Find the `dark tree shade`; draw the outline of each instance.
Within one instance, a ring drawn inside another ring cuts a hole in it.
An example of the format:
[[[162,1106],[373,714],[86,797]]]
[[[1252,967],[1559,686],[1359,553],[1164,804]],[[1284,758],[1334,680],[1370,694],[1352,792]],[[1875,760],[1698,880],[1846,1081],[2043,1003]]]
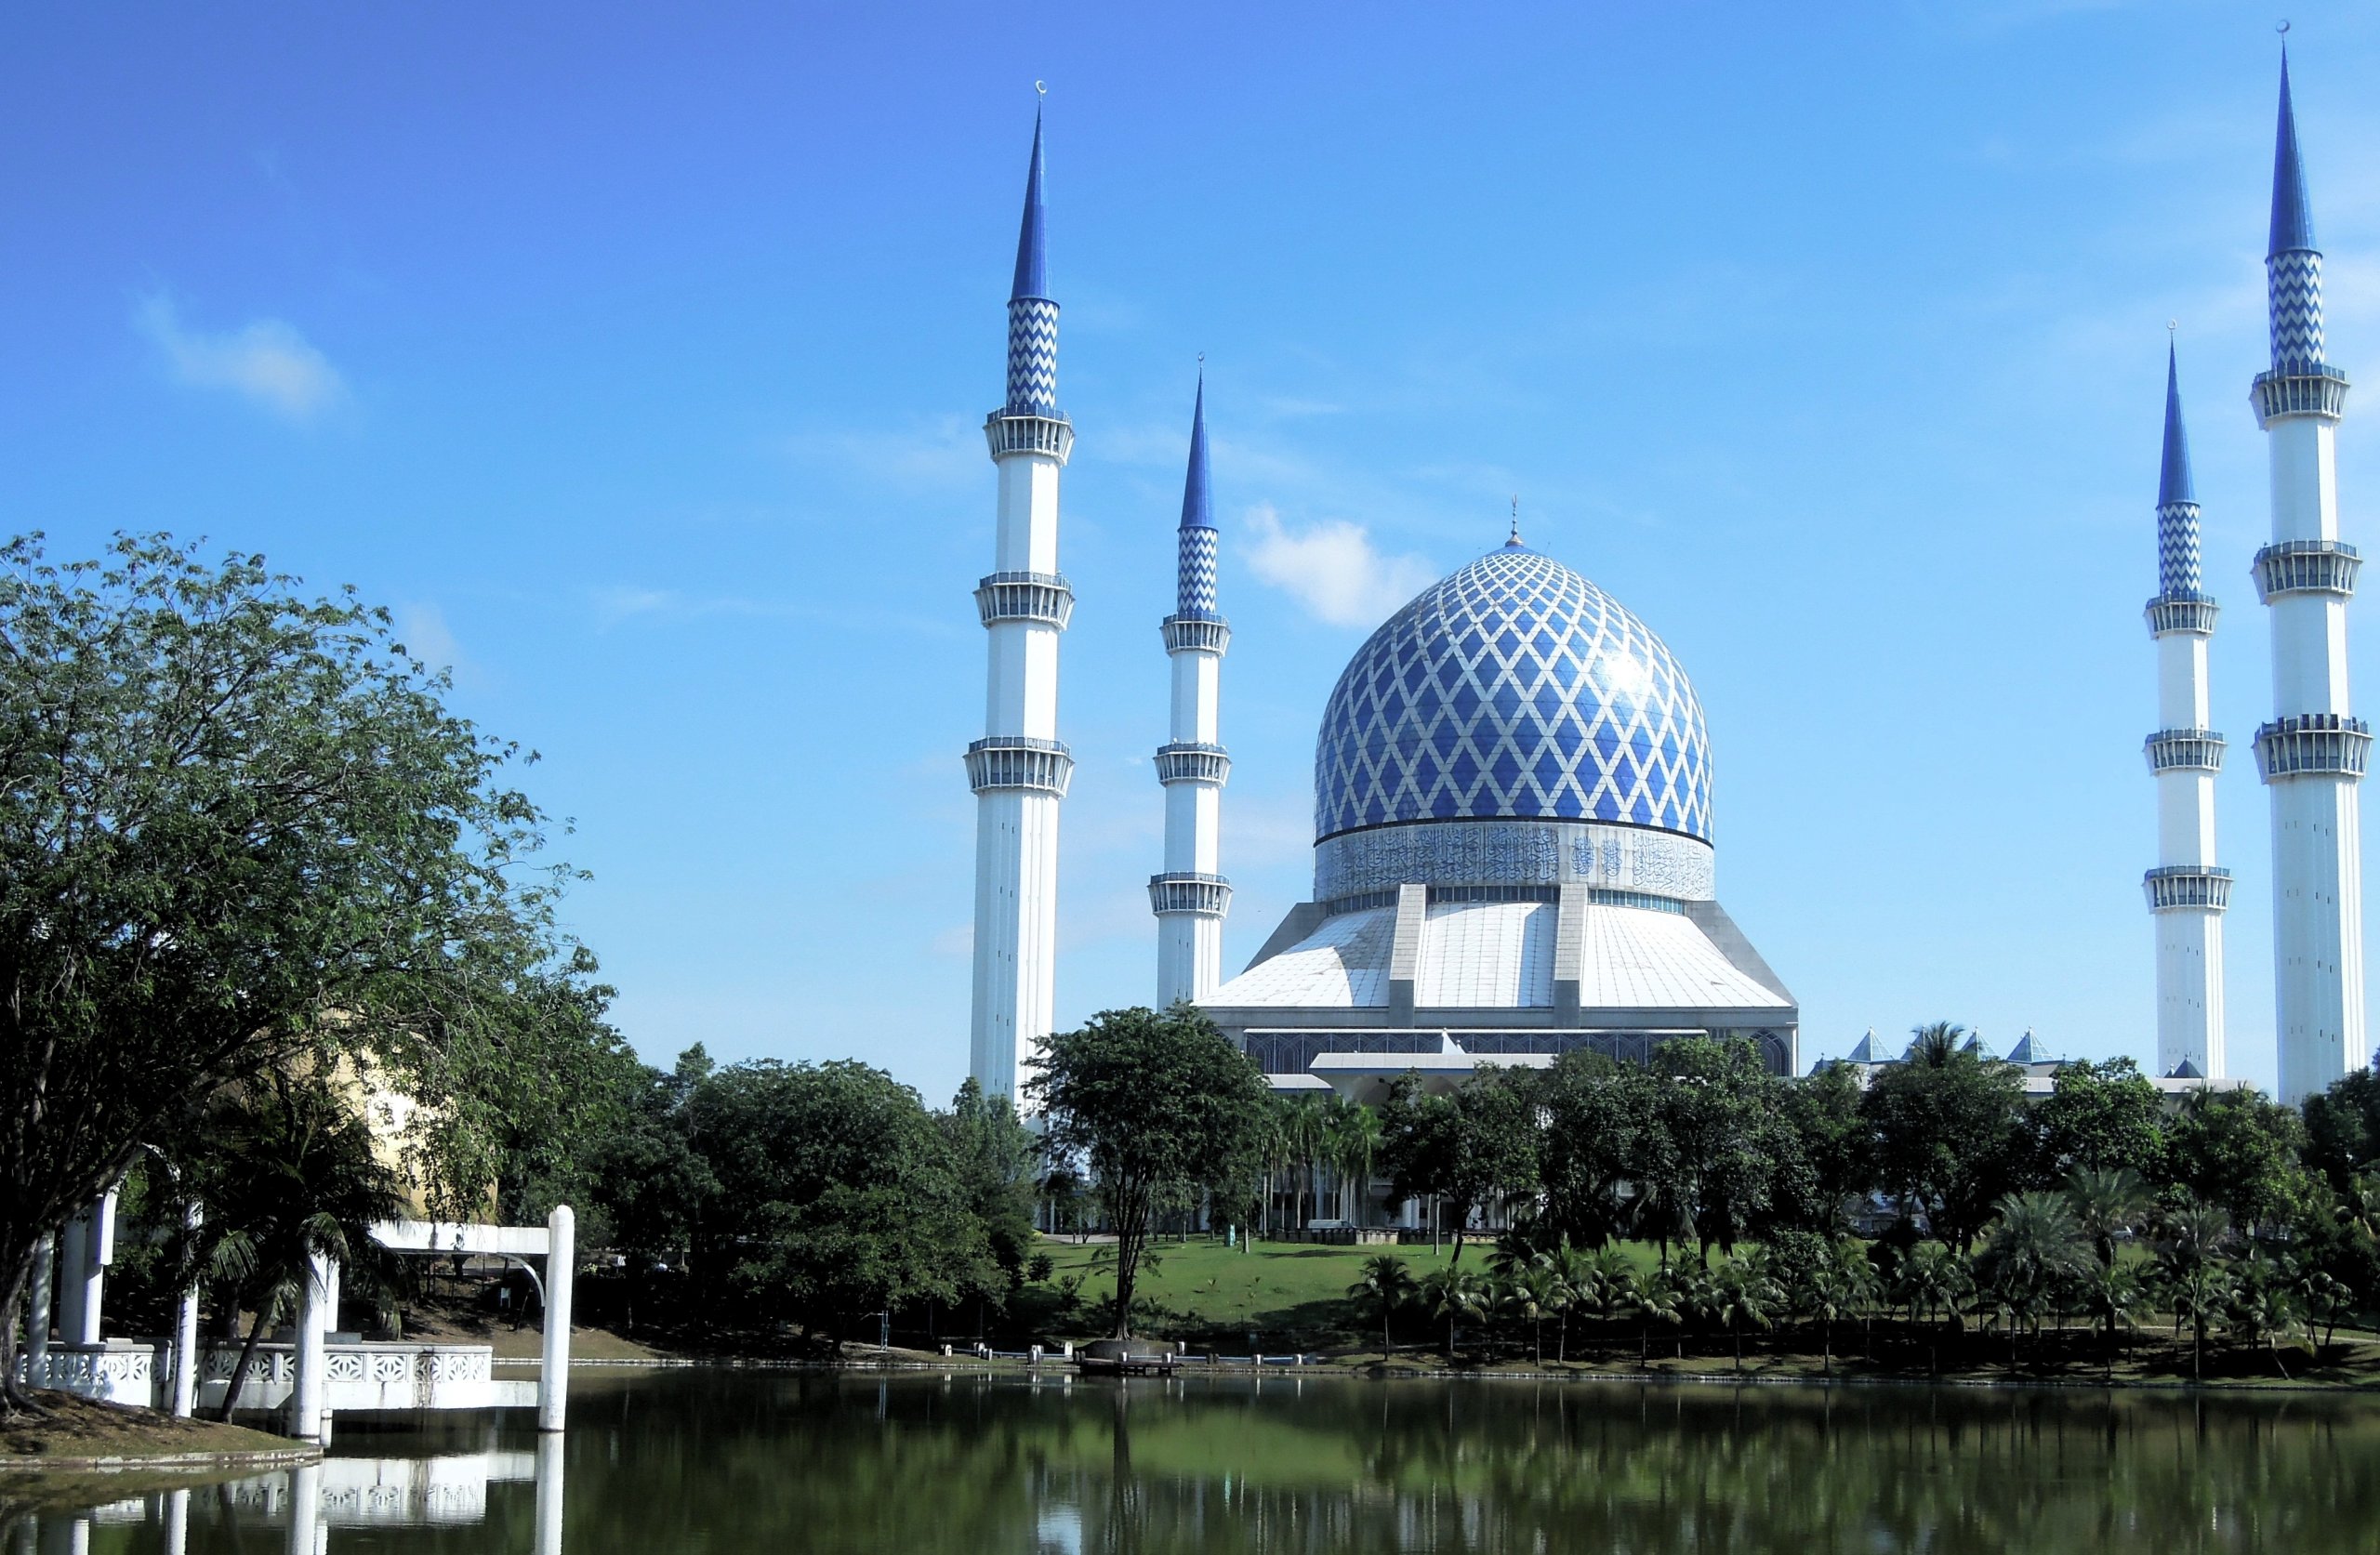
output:
[[[1082,1159],[1117,1241],[1115,1334],[1128,1337],[1136,1280],[1156,1211],[1165,1204],[1185,1201],[1205,1187],[1243,1178],[1257,1153],[1267,1099],[1266,1085],[1252,1061],[1232,1045],[1205,1015],[1185,1004],[1161,1013],[1142,1007],[1100,1012],[1079,1030],[1053,1034],[1039,1045],[1038,1066],[1027,1092],[1045,1110],[1045,1147],[1053,1160]]]
[[[1379,1155],[1399,1196],[1435,1196],[1453,1229],[1456,1261],[1461,1259],[1468,1219],[1475,1207],[1531,1194],[1540,1180],[1534,1074],[1483,1065],[1464,1086],[1441,1096],[1425,1091],[1416,1074],[1399,1077],[1381,1110],[1382,1140]]]
[[[2131,1057],[2065,1064],[2056,1073],[2051,1094],[2034,1108],[2030,1120],[2036,1137],[2036,1181],[2046,1185],[2061,1179],[2076,1168],[2102,1170],[2131,1169],[2154,1185],[2169,1179],[2162,1099]]]
[[[1862,1100],[1862,1114],[1874,1131],[1880,1182],[1911,1207],[1924,1207],[1937,1236],[1962,1250],[1969,1246],[1992,1215],[1994,1203],[2027,1168],[2030,1140],[2023,1126],[2020,1072],[1957,1043],[1962,1028],[1944,1023],[1919,1030],[1910,1061],[1877,1070]]]
[[[2380,1164],[2380,1073],[2368,1066],[2333,1083],[2322,1094],[2307,1098],[2303,1110],[2307,1139],[2307,1164],[2323,1172],[2334,1190],[2344,1194],[2352,1192],[2357,1178]]]

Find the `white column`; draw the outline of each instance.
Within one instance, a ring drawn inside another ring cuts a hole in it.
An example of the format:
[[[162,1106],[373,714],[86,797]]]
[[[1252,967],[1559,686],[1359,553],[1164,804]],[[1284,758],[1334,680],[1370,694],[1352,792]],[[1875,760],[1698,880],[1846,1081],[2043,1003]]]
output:
[[[545,1316],[537,1413],[538,1430],[558,1434],[564,1430],[568,1390],[575,1263],[575,1219],[569,1206],[556,1206],[549,1218],[549,1250],[545,1277]]]
[[[326,1547],[327,1529],[320,1524],[323,1469],[318,1460],[290,1470],[288,1520],[285,1536],[285,1555],[322,1555]]]
[[[565,1495],[564,1434],[558,1430],[540,1433],[536,1449],[535,1532],[536,1555],[560,1555],[564,1522]]]
[[[44,1232],[36,1241],[30,1289],[27,1303],[26,1352],[28,1374],[38,1381],[49,1350],[57,1241],[54,1233]]]
[[[2271,624],[2274,719],[2258,736],[2271,799],[2277,1040],[2281,1100],[2297,1105],[2368,1061],[2361,919],[2360,779],[2368,738],[2351,718],[2347,660],[2346,606],[2355,572],[2333,566],[2318,580],[2300,563],[2295,576],[2283,576],[2277,561],[2259,563]],[[2293,412],[2266,415],[2271,477],[2273,553],[2308,542],[2327,544],[2338,541],[2334,446],[2336,410]],[[2305,731],[2308,714],[2339,730]]]
[[[1053,1030],[1059,814],[1072,763],[1057,735],[1059,643],[1073,600],[1057,566],[1059,475],[1071,444],[1071,430],[1049,415],[996,412],[986,434],[999,471],[996,572],[983,579],[976,595],[987,639],[985,738],[969,751],[970,779],[978,799],[970,1071],[987,1093],[1019,1098],[1035,1043]]]
[[[320,1443],[324,1435],[324,1337],[327,1327],[327,1299],[331,1276],[328,1259],[320,1254],[309,1254],[307,1272],[301,1282],[300,1307],[296,1328],[295,1381],[288,1406],[287,1433],[299,1440]]]
[[[77,1312],[76,1333],[72,1342],[85,1347],[102,1344],[105,1272],[112,1263],[118,1191],[111,1188],[97,1200],[87,1216]]]
[[[177,1489],[165,1493],[164,1511],[164,1555],[187,1555],[189,1515],[191,1492],[187,1489]]]

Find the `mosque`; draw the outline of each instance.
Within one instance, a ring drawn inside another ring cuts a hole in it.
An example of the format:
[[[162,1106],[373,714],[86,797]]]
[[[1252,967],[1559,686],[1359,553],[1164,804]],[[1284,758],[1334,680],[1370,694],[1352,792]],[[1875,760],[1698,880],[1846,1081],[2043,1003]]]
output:
[[[1706,1034],[1750,1040],[1776,1074],[1800,1073],[1798,1003],[1718,902],[1710,736],[1691,680],[1653,628],[1580,573],[1525,543],[1516,516],[1507,543],[1421,591],[1374,632],[1349,662],[1322,712],[1316,754],[1314,885],[1236,976],[1224,978],[1222,796],[1232,764],[1219,734],[1222,669],[1232,634],[1220,607],[1202,384],[1193,412],[1173,610],[1160,625],[1171,667],[1170,730],[1154,762],[1166,806],[1163,867],[1148,883],[1160,936],[1155,1002],[1194,1001],[1253,1057],[1276,1087],[1371,1096],[1407,1071],[1455,1085],[1478,1062],[1540,1066],[1575,1048],[1641,1060],[1664,1039]],[[2253,387],[2273,462],[2274,536],[2253,567],[2273,621],[2276,716],[2255,737],[2273,816],[2276,981],[2282,1099],[2295,1102],[2364,1062],[2358,786],[2371,736],[2347,705],[2344,609],[2359,561],[2338,534],[2332,441],[2347,378],[2323,358],[2320,280],[2283,60],[2269,258],[2273,365]],[[978,811],[971,1073],[990,1091],[1017,1095],[1036,1040],[1052,1029],[1059,814],[1073,766],[1056,726],[1059,647],[1074,596],[1058,565],[1059,483],[1075,435],[1056,399],[1058,308],[1046,281],[1042,125],[1037,118],[1009,309],[1007,397],[985,425],[998,476],[995,565],[975,593],[989,640],[985,732],[965,753]],[[2161,860],[2143,880],[2156,929],[2158,1076],[2180,1084],[2225,1076],[2222,923],[2232,878],[2215,860],[2214,784],[2226,742],[2207,727],[2208,650],[2218,608],[2205,590],[2175,365],[2170,358],[2157,529],[2160,591],[2147,609],[2159,656],[2159,726],[2145,749],[2157,786]]]

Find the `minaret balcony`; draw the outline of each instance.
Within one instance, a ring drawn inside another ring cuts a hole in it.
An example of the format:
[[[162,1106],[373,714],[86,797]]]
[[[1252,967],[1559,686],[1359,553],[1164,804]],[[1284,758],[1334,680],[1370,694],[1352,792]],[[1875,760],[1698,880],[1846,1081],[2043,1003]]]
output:
[[[2149,737],[2144,747],[2149,769],[2156,773],[2179,771],[2220,771],[2228,742],[2220,735],[2204,729],[2163,730]]]
[[[964,755],[972,789],[979,795],[987,791],[1012,790],[1047,793],[1063,799],[1067,790],[1073,763],[1068,747],[1061,742],[1021,736],[995,736],[972,742]]]
[[[1233,890],[1224,876],[1193,872],[1172,872],[1151,876],[1149,886],[1152,911],[1158,916],[1187,915],[1221,917],[1226,915]]]
[[[1223,654],[1227,649],[1231,635],[1228,622],[1218,614],[1178,613],[1164,619],[1161,627],[1166,651],[1170,653],[1187,651],[1204,651]]]
[[[2349,380],[2342,371],[2324,362],[2295,370],[2260,373],[2254,381],[2252,400],[2263,426],[2283,417],[2309,415],[2334,420],[2341,417]]]
[[[2205,636],[2213,633],[2218,613],[2216,600],[2203,596],[2161,595],[2148,601],[2145,612],[2153,638],[2175,632],[2188,632]]]
[[[2285,594],[2320,593],[2352,596],[2361,560],[2355,547],[2342,542],[2324,540],[2288,540],[2267,545],[2256,553],[2252,567],[2266,603]]]
[[[998,623],[1016,621],[1046,623],[1063,631],[1067,626],[1075,599],[1068,581],[1063,574],[1028,572],[998,572],[982,578],[974,594],[983,624],[987,629]]]
[[[2344,714],[2316,713],[2283,718],[2262,725],[2254,741],[2263,779],[2268,783],[2303,776],[2332,776],[2360,779],[2364,775],[2372,736],[2365,721]]]
[[[1003,409],[991,413],[984,426],[991,457],[996,461],[1012,456],[1031,455],[1052,457],[1062,465],[1069,459],[1074,435],[1070,423],[1064,415],[1022,414]]]
[[[1162,746],[1156,752],[1155,764],[1157,779],[1162,785],[1182,783],[1205,783],[1222,786],[1227,780],[1232,763],[1223,747],[1217,745],[1192,743],[1175,743]]]
[[[2220,913],[2228,909],[2231,877],[2229,870],[2215,866],[2183,865],[2154,868],[2145,873],[2143,885],[2151,912],[2195,910]]]

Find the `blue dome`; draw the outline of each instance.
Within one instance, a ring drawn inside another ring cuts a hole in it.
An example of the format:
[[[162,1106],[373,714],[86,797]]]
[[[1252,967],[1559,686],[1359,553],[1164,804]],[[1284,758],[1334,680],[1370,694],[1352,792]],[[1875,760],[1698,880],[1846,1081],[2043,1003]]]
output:
[[[1399,823],[1498,818],[1602,821],[1710,838],[1710,770],[1704,718],[1691,684],[1664,644],[1639,619],[1577,572],[1514,544],[1472,562],[1417,596],[1377,630],[1349,663],[1326,706],[1316,754],[1316,841],[1345,832]]]

